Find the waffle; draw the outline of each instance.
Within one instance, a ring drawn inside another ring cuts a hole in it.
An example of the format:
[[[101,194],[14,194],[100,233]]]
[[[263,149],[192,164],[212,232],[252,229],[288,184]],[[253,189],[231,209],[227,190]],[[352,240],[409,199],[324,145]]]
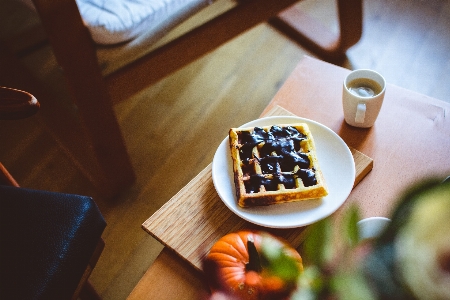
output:
[[[249,207],[260,206],[325,197],[328,193],[323,176],[318,163],[313,137],[307,124],[303,123],[297,124],[283,124],[264,127],[244,128],[231,128],[229,132],[229,140],[233,163],[234,179],[238,204],[242,207]]]

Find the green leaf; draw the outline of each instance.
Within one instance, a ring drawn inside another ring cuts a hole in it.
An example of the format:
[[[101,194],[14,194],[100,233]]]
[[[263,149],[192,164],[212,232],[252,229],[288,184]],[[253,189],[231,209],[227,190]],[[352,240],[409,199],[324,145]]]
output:
[[[365,299],[366,300],[376,300],[375,296],[373,292],[370,288],[363,275],[358,272],[350,272],[346,273],[339,273],[334,276],[331,281],[332,292],[336,295],[338,299],[355,300]]]
[[[328,217],[324,219],[311,225],[308,229],[308,235],[306,239],[303,244],[303,254],[305,261],[309,264],[313,264],[319,267],[324,266],[329,260],[332,255],[331,238],[331,221]]]
[[[360,219],[360,213],[358,208],[356,205],[352,205],[346,212],[344,216],[344,227],[347,239],[345,240],[349,243],[348,246],[353,247],[359,242],[359,236],[360,236],[358,228],[357,223]]]
[[[269,236],[263,236],[261,247],[261,251],[260,255],[262,264],[265,270],[271,274],[280,278],[286,282],[295,283],[297,279],[301,272],[296,259],[285,252],[284,247],[280,242],[276,240]]]
[[[323,275],[320,271],[316,266],[310,266],[306,267],[299,277],[297,284],[297,288],[290,297],[290,300],[312,300],[319,299],[322,292],[326,283],[324,281]]]
[[[300,274],[300,270],[298,266],[297,261],[293,258],[287,255],[282,252],[276,260],[272,261],[269,268],[269,272],[274,275],[280,278],[286,282],[295,282]]]

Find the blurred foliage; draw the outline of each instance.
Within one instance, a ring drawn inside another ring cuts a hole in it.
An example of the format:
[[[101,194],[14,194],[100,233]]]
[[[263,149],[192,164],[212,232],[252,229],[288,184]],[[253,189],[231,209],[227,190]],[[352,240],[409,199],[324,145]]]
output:
[[[450,299],[450,287],[443,286],[440,279],[421,278],[420,276],[427,276],[425,272],[415,272],[419,274],[405,274],[403,261],[399,269],[399,253],[408,258],[413,258],[415,264],[418,249],[398,249],[399,236],[425,243],[432,253],[436,250],[428,237],[432,233],[436,239],[436,232],[442,232],[437,238],[439,246],[445,253],[444,257],[450,260],[450,229],[450,190],[450,178],[445,182],[434,180],[428,180],[412,187],[403,194],[394,210],[389,224],[383,231],[380,236],[369,243],[360,240],[360,235],[357,223],[362,218],[358,206],[351,206],[345,211],[339,227],[330,216],[307,227],[308,235],[303,244],[301,253],[305,269],[300,269],[295,259],[285,253],[279,243],[269,241],[262,245],[260,257],[263,268],[289,285],[294,285],[293,291],[288,297],[284,296],[273,300],[306,300],[327,299],[364,300],[387,299],[421,299],[418,293],[407,279],[413,275],[411,280],[427,281],[426,299]],[[450,261],[435,263],[443,265],[444,282],[449,282],[450,276]],[[424,222],[426,229],[417,228],[418,221]],[[425,270],[436,266],[418,266],[419,270]],[[334,238],[340,242],[337,248]],[[425,235],[426,240],[420,240]],[[435,216],[440,215],[440,220]],[[437,226],[441,230],[435,230]]]

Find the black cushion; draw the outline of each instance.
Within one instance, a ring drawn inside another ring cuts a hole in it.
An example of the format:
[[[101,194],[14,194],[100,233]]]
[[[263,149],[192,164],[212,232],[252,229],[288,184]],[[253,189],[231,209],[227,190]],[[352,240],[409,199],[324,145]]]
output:
[[[0,186],[0,263],[1,281],[0,298],[5,299],[70,299],[94,251],[106,224],[94,201],[91,197],[34,190],[14,187]]]

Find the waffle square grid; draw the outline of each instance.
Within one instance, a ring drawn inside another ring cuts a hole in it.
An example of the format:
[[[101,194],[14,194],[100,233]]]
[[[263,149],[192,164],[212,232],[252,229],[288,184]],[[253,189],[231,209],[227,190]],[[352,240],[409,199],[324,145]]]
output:
[[[229,140],[233,163],[234,179],[238,204],[242,207],[249,207],[304,200],[325,197],[328,193],[326,186],[318,161],[313,137],[306,122],[295,124],[282,124],[262,127],[244,128],[231,128],[229,132]]]

